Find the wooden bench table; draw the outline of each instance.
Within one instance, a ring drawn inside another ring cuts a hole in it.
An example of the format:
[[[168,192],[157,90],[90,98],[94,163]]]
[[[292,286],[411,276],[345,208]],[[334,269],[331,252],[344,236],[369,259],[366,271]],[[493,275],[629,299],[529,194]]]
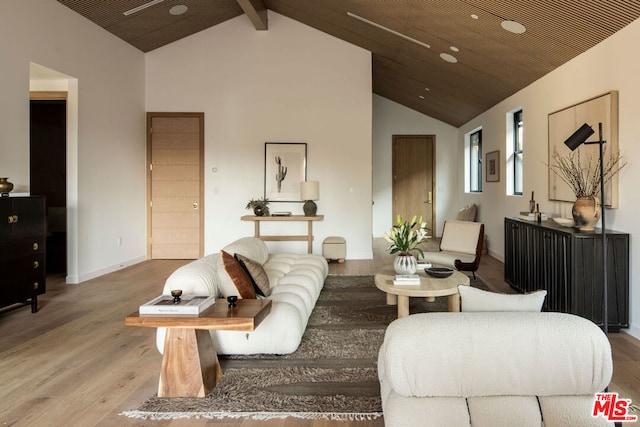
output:
[[[209,330],[253,331],[270,312],[272,302],[268,299],[238,299],[236,307],[229,308],[226,299],[217,299],[215,304],[197,316],[167,316],[141,315],[137,312],[125,318],[126,326],[163,327],[167,328],[157,397],[204,397],[218,383],[222,376],[222,372]]]

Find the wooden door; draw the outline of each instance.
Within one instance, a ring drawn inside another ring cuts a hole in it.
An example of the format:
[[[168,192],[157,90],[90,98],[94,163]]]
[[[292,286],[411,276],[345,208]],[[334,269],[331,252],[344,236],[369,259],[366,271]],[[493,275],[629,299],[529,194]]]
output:
[[[148,251],[151,259],[195,259],[203,256],[203,224],[204,218],[203,201],[203,175],[204,115],[200,113],[147,113],[148,139],[148,195],[149,199],[148,232]]]
[[[394,135],[392,143],[392,195],[393,199],[392,208],[392,224],[396,223],[397,214],[401,215],[403,219],[408,220],[414,215],[423,216],[431,235],[435,235],[435,204],[434,189],[435,185],[434,148],[434,136],[408,136]]]

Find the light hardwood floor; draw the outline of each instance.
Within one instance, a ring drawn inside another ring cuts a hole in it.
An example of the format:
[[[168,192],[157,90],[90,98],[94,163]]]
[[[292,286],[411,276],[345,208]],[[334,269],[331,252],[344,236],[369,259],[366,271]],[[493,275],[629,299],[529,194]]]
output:
[[[50,277],[47,293],[40,298],[40,311],[34,315],[25,307],[0,314],[0,425],[19,426],[191,426],[208,425],[242,427],[286,427],[290,426],[311,427],[339,426],[360,427],[382,427],[383,420],[352,422],[288,419],[264,421],[244,420],[178,420],[146,421],[131,419],[118,415],[121,411],[132,409],[156,392],[161,358],[155,347],[155,330],[148,328],[124,327],[124,318],[141,304],[160,293],[165,279],[173,270],[188,261],[155,260],[145,262],[78,285],[65,285],[62,277]],[[636,404],[640,403],[640,342],[626,334],[610,334],[614,357],[614,378],[610,389],[631,400]],[[374,245],[374,260],[348,261],[343,264],[330,263],[331,274],[371,274],[390,261],[383,241],[376,239]],[[485,255],[478,274],[495,290],[510,292],[503,280],[503,264]]]

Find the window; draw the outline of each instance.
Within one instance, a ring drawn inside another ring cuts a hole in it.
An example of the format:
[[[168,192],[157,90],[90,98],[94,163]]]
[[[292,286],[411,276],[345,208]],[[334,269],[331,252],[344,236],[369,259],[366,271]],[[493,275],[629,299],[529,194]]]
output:
[[[523,138],[524,134],[523,117],[523,109],[518,107],[506,114],[506,141],[505,145],[506,157],[506,185],[507,195],[516,196],[523,196],[523,147],[524,143]]]
[[[482,130],[480,129],[470,134],[469,147],[469,192],[482,192],[482,170],[483,172],[482,163]]]
[[[521,109],[513,113],[513,195],[523,195],[523,113]]]

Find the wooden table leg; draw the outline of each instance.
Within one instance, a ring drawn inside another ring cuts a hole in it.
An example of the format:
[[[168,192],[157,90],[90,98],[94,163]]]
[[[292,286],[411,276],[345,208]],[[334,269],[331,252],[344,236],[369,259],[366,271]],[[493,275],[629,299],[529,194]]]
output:
[[[405,317],[409,315],[409,296],[399,295],[397,296],[398,300],[398,318],[400,318]]]
[[[308,230],[307,234],[308,248],[308,253],[311,254],[312,252],[313,233],[312,229],[313,227],[313,223],[312,221],[308,221]]]
[[[386,304],[389,305],[397,305],[398,301],[397,300],[397,295],[388,293],[386,293]]]
[[[451,312],[460,312],[461,308],[460,307],[460,296],[457,292],[453,294],[448,296],[448,311]]]
[[[222,372],[209,331],[205,330],[197,330],[186,328],[167,328],[158,391],[158,397],[205,397],[210,390],[215,386],[222,376]]]

